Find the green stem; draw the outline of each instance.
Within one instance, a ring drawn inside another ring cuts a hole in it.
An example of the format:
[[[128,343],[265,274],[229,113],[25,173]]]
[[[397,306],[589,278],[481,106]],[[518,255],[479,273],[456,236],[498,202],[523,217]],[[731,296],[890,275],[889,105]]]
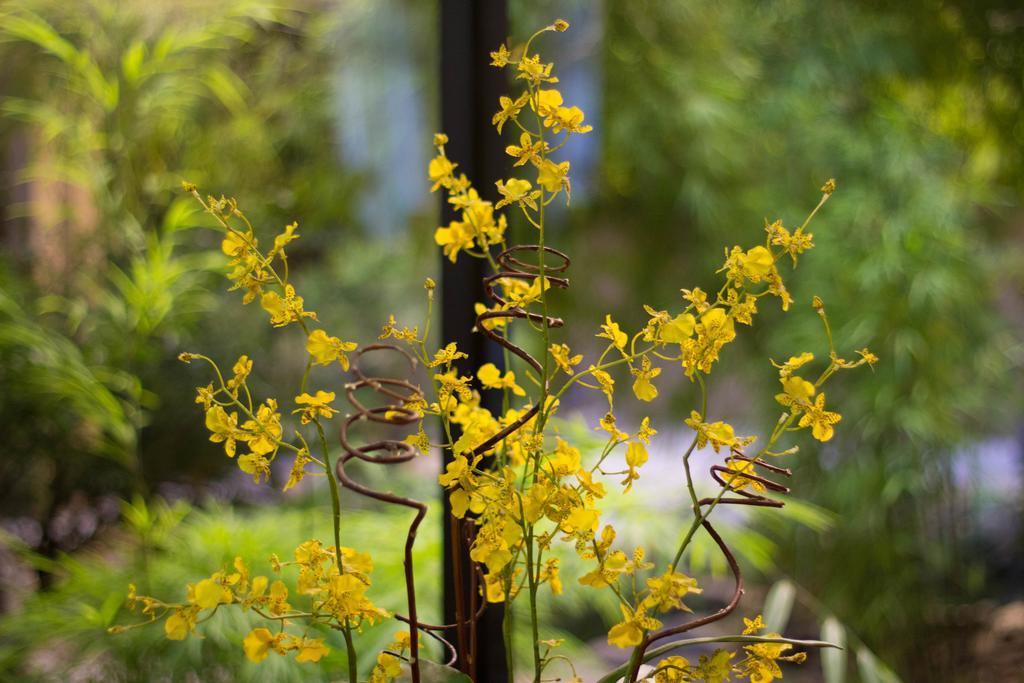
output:
[[[325,471],[329,484],[332,505],[333,529],[336,563],[339,574],[344,574],[340,538],[340,494],[335,472],[331,462],[323,428],[319,420],[314,420],[323,451]],[[346,621],[343,630],[348,655],[349,683],[358,683],[357,654],[351,637],[351,628]]]
[[[358,683],[357,655],[352,638],[350,626],[346,625],[343,630],[346,646],[348,665],[349,683]]]

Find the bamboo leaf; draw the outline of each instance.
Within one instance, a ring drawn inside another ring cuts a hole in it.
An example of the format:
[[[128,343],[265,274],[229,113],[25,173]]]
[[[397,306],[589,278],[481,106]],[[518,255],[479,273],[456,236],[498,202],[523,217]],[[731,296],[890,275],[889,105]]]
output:
[[[846,675],[846,669],[847,659],[845,651],[837,649],[833,650],[823,650],[821,658],[823,673],[825,683],[844,683]],[[846,639],[845,627],[834,617],[828,616],[823,623],[821,632],[823,640],[834,643],[841,647],[845,647]]]
[[[861,647],[857,649],[856,659],[861,679],[864,683],[901,683],[900,678],[881,662],[871,651],[864,647]]]
[[[763,610],[763,618],[768,632],[782,632],[788,623],[795,598],[796,592],[795,586],[788,580],[781,580],[774,584],[766,597]]]

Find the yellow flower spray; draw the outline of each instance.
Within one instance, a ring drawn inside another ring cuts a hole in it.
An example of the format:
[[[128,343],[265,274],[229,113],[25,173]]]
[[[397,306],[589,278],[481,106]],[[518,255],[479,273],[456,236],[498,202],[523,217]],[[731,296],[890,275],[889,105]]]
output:
[[[841,416],[829,408],[823,386],[835,373],[879,360],[865,348],[853,362],[837,355],[824,305],[816,297],[812,306],[821,319],[830,351],[825,365],[809,375],[814,356],[804,351],[777,365],[782,411],[761,447],[707,410],[710,376],[723,351],[754,318],[764,297],[776,297],[785,311],[794,303],[779,268],[815,246],[808,225],[836,188],[832,179],[822,187],[820,200],[798,229],[766,221],[764,243],[726,249],[717,293],[689,287],[675,312],[644,307],[649,322],[631,334],[608,315],[595,333],[605,348],[589,363],[552,334],[565,323],[547,312],[550,289],[567,289],[568,256],[547,244],[546,206],[571,194],[570,163],[554,158],[572,136],[591,132],[583,111],[564,102],[553,67],[531,49],[540,35],[569,29],[562,19],[534,33],[520,50],[501,46],[490,55],[494,67],[511,70],[522,92],[501,97],[492,121],[497,129],[515,128],[517,141],[506,148],[517,175],[496,182],[498,202],[485,201],[445,151],[448,136],[437,133],[427,175],[434,191],[443,190],[460,217],[435,231],[435,241],[448,259],[483,258],[492,269],[484,284],[490,303],[476,304],[477,330],[503,347],[505,369],[485,363],[474,377],[460,376],[454,362],[467,356],[452,343],[434,343],[429,335],[435,282],[426,280],[427,308],[423,326],[405,327],[389,317],[377,342],[363,347],[328,333],[289,280],[287,246],[298,237],[296,223],[288,226],[263,250],[255,230],[231,198],[202,198],[195,186],[184,186],[220,225],[233,288],[243,290],[243,303],[257,301],[274,327],[299,329],[305,338],[306,368],[292,402],[299,424],[289,435],[277,399],[254,397],[246,381],[254,364],[243,355],[227,377],[209,357],[185,352],[181,360],[208,363],[215,380],[196,391],[211,437],[257,482],[270,478],[270,464],[283,452],[293,457],[286,489],[300,482],[309,467],[322,471],[329,483],[333,502],[334,546],[311,539],[294,550],[294,561],[271,560],[275,574],[295,573],[294,584],[251,575],[242,559],[187,588],[185,602],[165,602],[130,591],[129,602],[151,621],[163,620],[167,638],[182,640],[224,605],[249,610],[275,625],[253,629],[241,644],[250,660],[295,653],[296,662],[317,662],[329,651],[324,641],[294,630],[297,623],[318,624],[342,631],[347,645],[350,683],[358,680],[352,631],[394,617],[408,626],[376,660],[370,681],[391,681],[407,666],[414,682],[420,680],[422,632],[449,644],[463,666],[472,655],[460,633],[486,603],[528,602],[533,680],[539,683],[552,663],[569,661],[540,632],[537,605],[542,588],[555,598],[567,589],[550,548],[566,543],[592,567],[572,589],[612,591],[619,603],[621,620],[609,629],[607,642],[629,652],[629,661],[600,679],[636,681],[645,662],[693,641],[742,644],[740,652],[720,649],[693,662],[677,654],[660,660],[645,681],[770,681],[782,676],[778,661],[803,662],[804,653],[787,654],[794,646],[821,647],[829,644],[757,634],[765,627],[758,616],[738,635],[658,642],[721,619],[736,609],[742,592],[739,565],[709,519],[719,504],[782,507],[771,494],[789,491],[768,476],[789,475],[776,461],[797,451],[779,442],[804,428],[818,441],[829,441]],[[655,568],[642,548],[616,548],[617,529],[602,521],[601,500],[611,485],[628,491],[641,476],[656,429],[646,417],[632,430],[615,417],[617,387],[630,386],[637,400],[648,404],[659,396],[656,380],[665,372],[680,372],[699,388],[699,402],[684,421],[694,435],[682,458],[681,479],[693,511],[669,564]],[[455,457],[438,479],[451,503],[454,527],[464,532],[473,566],[460,569],[481,579],[475,603],[458,607],[457,645],[444,639],[447,628],[418,622],[410,552],[427,506],[414,500],[372,490],[348,477],[344,464],[352,458],[392,465],[431,452],[427,420],[441,422],[442,442],[433,446],[452,450]],[[339,487],[418,510],[407,540],[408,615],[389,615],[370,601],[372,558],[341,545]],[[701,592],[698,580],[678,570],[692,539],[703,528],[722,551],[737,581],[733,600],[721,611],[666,629],[666,616],[690,610],[685,599]],[[565,393],[576,385],[599,393],[609,408],[596,427],[606,437],[603,447],[591,458],[549,428]],[[341,452],[332,459],[323,424],[338,415],[335,390],[307,386],[312,365],[335,365],[356,375],[339,386],[356,411],[342,420]],[[408,380],[367,377],[358,366],[362,354],[376,351],[396,352],[427,371],[427,391]],[[697,497],[691,454],[707,445],[721,456],[710,472],[721,489],[712,499]],[[348,427],[366,420],[406,428],[404,437],[361,447],[349,440]],[[518,214],[534,233],[535,244],[509,245],[509,222],[502,208]],[[537,358],[512,341],[513,326],[539,336]],[[369,389],[386,398],[384,407],[366,408],[355,394]],[[481,394],[501,391],[503,410],[496,415],[482,405]],[[623,453],[627,469],[615,471],[606,464],[615,452]],[[511,608],[506,608],[505,639],[511,652]]]

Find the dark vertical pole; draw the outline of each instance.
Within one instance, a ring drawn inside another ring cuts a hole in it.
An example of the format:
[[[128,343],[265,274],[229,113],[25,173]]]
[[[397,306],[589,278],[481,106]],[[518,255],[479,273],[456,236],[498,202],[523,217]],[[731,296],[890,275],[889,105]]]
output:
[[[506,40],[508,33],[507,0],[441,0],[441,90],[442,130],[448,135],[447,154],[473,182],[483,198],[495,200],[495,182],[507,175],[507,164],[501,140],[491,124],[491,118],[498,105],[498,99],[507,89],[504,71],[489,66],[489,53]],[[463,256],[454,265],[443,257],[441,286],[442,332],[445,342],[455,341],[471,357],[458,368],[461,374],[474,376],[480,365],[490,361],[501,367],[501,349],[473,330],[475,323],[474,303],[486,301],[481,280],[486,274],[484,261]],[[502,632],[502,607],[491,604],[476,626],[476,681],[487,682],[508,680]],[[461,592],[463,605],[471,604],[471,564],[465,548],[461,550],[460,585],[456,585],[453,556],[456,547],[448,521],[444,525],[444,614],[446,623],[454,623],[456,615],[456,591]],[[484,397],[484,405],[497,415],[501,410],[500,396]],[[444,200],[441,211],[443,225],[458,217]],[[445,515],[447,521],[450,503],[445,496]],[[453,453],[445,451],[445,464],[451,461]],[[460,668],[468,671],[469,662],[460,662]]]

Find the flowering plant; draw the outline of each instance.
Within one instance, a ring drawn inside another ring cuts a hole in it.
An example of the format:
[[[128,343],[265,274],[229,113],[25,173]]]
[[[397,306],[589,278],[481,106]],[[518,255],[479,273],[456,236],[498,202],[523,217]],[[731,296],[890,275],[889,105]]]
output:
[[[735,677],[766,683],[782,676],[779,661],[801,662],[807,655],[794,647],[826,647],[828,642],[791,640],[766,630],[761,617],[745,618],[742,635],[671,640],[735,611],[743,592],[739,563],[710,521],[714,509],[731,504],[781,508],[786,487],[771,478],[790,474],[779,462],[797,450],[781,441],[806,428],[817,441],[829,441],[841,415],[831,410],[822,387],[835,373],[878,361],[866,348],[852,362],[837,355],[823,302],[812,301],[828,341],[829,356],[812,375],[813,354],[804,351],[778,364],[780,415],[761,444],[708,412],[708,388],[715,365],[742,326],[751,326],[763,299],[775,297],[786,311],[793,302],[779,270],[814,246],[808,224],[836,188],[830,179],[811,213],[795,231],[767,220],[763,244],[727,249],[717,292],[684,288],[679,311],[644,309],[649,317],[644,328],[628,333],[608,315],[596,334],[605,348],[589,363],[556,336],[564,321],[548,314],[550,290],[568,288],[569,257],[547,243],[546,207],[571,194],[570,164],[555,157],[570,138],[591,131],[580,108],[564,104],[552,66],[530,50],[540,35],[568,29],[561,19],[533,34],[520,51],[501,46],[492,55],[492,66],[513,71],[521,92],[500,98],[495,128],[514,127],[518,142],[505,148],[518,174],[497,182],[498,202],[486,201],[446,154],[447,136],[438,133],[428,172],[433,191],[443,191],[460,218],[436,230],[435,239],[448,259],[483,258],[492,272],[483,280],[489,301],[476,304],[477,330],[502,347],[504,367],[484,363],[473,377],[460,374],[457,362],[468,357],[455,343],[435,342],[430,332],[435,282],[426,280],[426,315],[422,326],[403,326],[390,316],[377,342],[362,346],[326,331],[290,281],[287,249],[298,236],[294,222],[264,246],[233,198],[203,198],[193,184],[184,187],[220,225],[233,288],[243,292],[243,303],[258,301],[274,327],[298,329],[305,340],[305,368],[290,412],[299,418],[286,427],[287,410],[275,398],[254,396],[247,381],[254,362],[242,355],[227,374],[208,356],[183,352],[182,361],[208,364],[214,380],[196,391],[211,438],[257,482],[269,480],[272,461],[284,454],[292,458],[286,491],[312,471],[326,476],[332,499],[333,545],[309,539],[286,561],[270,557],[274,578],[253,574],[243,557],[187,588],[184,602],[169,602],[130,591],[128,601],[152,622],[162,619],[168,639],[183,640],[221,607],[236,606],[268,621],[247,634],[241,646],[252,661],[294,653],[297,662],[319,662],[330,650],[317,629],[336,629],[345,637],[349,681],[359,679],[353,633],[392,618],[406,625],[377,657],[369,681],[391,681],[407,669],[413,681],[422,680],[421,634],[441,641],[459,669],[475,679],[475,646],[465,634],[489,603],[528,602],[533,680],[539,682],[558,655],[558,641],[543,639],[536,606],[542,589],[555,597],[566,590],[552,546],[565,543],[591,567],[574,585],[577,590],[611,591],[618,600],[622,619],[608,630],[607,641],[629,653],[627,662],[600,680],[721,681]],[[636,400],[649,403],[659,396],[655,380],[672,366],[698,387],[699,402],[684,420],[694,433],[681,459],[681,476],[693,515],[680,528],[680,540],[667,565],[656,568],[642,548],[618,548],[615,528],[601,520],[601,503],[610,485],[629,491],[641,475],[656,430],[648,417],[631,427],[616,419],[617,382],[629,381]],[[472,567],[455,567],[477,587],[467,604],[459,602],[454,624],[425,624],[418,617],[412,547],[428,506],[411,498],[373,489],[352,478],[345,465],[352,460],[397,465],[439,450],[448,448],[454,456],[438,479],[448,495],[455,538],[467,545]],[[415,511],[405,544],[406,613],[390,613],[372,603],[371,555],[342,545],[341,488]],[[702,590],[697,579],[680,570],[690,542],[703,529],[723,553],[736,582],[731,601],[715,613],[666,627],[666,616],[690,610],[685,601]],[[605,442],[599,452],[587,455],[551,428],[562,398],[574,386],[599,393],[608,408],[596,427]],[[698,497],[690,456],[708,445],[721,456],[709,473],[718,486],[716,496]],[[337,393],[310,382],[313,366],[327,366],[352,374],[341,386],[353,412],[340,416]],[[408,365],[410,377],[375,377],[362,364],[368,354],[388,354]],[[536,239],[529,244],[510,244],[507,209],[521,216]],[[403,430],[399,435],[361,444],[352,432],[369,423]],[[696,643],[735,643],[692,661],[681,655],[657,657]],[[481,399],[484,392],[499,392],[503,409],[492,413]],[[534,356],[515,338],[519,329],[538,338]],[[511,609],[506,609],[504,628],[512,680]],[[326,436],[330,421],[339,422],[340,450]],[[440,443],[431,443],[427,421],[441,424]],[[411,374],[420,366],[426,368],[425,390]],[[624,456],[624,469],[610,465],[617,452]]]

